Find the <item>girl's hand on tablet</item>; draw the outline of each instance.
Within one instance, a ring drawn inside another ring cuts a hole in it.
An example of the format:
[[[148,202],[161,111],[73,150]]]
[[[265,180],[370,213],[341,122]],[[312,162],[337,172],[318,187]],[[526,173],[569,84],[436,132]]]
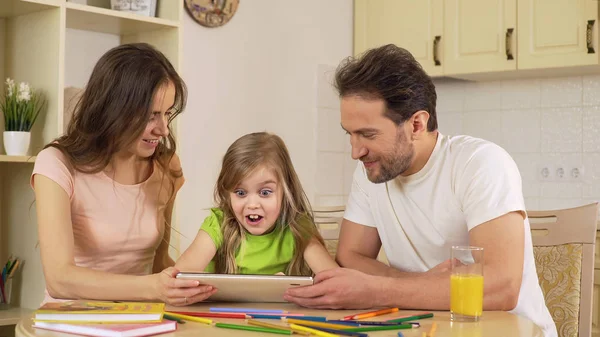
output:
[[[151,275],[154,282],[153,288],[155,293],[154,297],[170,305],[182,306],[202,301],[213,295],[217,290],[216,288],[206,285],[202,285],[196,280],[191,280],[177,279],[176,276],[180,271],[172,267],[164,269],[161,273]]]

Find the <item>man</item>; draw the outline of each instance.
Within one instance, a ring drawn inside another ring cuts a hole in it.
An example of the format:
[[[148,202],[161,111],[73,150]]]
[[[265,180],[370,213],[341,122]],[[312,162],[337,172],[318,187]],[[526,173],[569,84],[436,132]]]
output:
[[[507,152],[493,143],[466,136],[447,137],[437,131],[435,86],[409,52],[392,44],[368,51],[362,58],[348,60],[338,68],[335,83],[341,98],[341,126],[350,136],[353,158],[361,160],[354,174],[353,183],[341,228],[337,259],[342,268],[329,270],[316,275],[315,285],[289,290],[285,298],[302,306],[321,308],[365,308],[379,306],[389,306],[414,309],[449,310],[450,254],[452,245],[468,245],[484,247],[484,310],[505,310],[527,317],[543,329],[546,336],[557,336],[556,327],[545,304],[535,269],[529,222],[526,217],[520,176],[517,166]],[[390,267],[375,259],[383,243]]]

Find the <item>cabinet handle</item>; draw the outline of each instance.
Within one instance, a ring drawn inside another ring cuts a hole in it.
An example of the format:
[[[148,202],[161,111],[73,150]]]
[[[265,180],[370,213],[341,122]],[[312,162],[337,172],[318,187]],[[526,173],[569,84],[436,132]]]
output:
[[[514,30],[514,28],[508,28],[506,32],[505,41],[505,47],[507,60],[513,60],[514,58],[512,51],[512,37]]]
[[[438,57],[438,49],[439,43],[441,39],[441,36],[435,36],[433,43],[433,58],[435,66],[440,66],[441,64],[441,63]]]
[[[586,37],[587,51],[588,54],[594,54],[595,52],[593,45],[593,27],[595,23],[595,20],[588,20],[587,23]]]

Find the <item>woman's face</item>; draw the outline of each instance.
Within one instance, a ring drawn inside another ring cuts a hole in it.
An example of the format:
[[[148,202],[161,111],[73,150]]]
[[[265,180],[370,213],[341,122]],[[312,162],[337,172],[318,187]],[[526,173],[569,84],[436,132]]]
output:
[[[138,157],[145,158],[152,156],[162,138],[168,137],[169,131],[167,126],[169,118],[172,112],[170,109],[174,104],[176,92],[175,87],[170,81],[158,89],[153,99],[152,111],[151,116],[142,135],[128,149],[130,153]]]

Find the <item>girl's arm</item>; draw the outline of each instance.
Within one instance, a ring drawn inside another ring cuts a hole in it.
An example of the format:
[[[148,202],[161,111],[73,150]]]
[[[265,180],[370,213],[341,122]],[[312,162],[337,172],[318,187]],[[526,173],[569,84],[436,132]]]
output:
[[[306,248],[304,252],[304,258],[312,271],[316,274],[322,271],[339,267],[339,266],[331,256],[324,246],[315,238],[312,238],[310,242]]]
[[[50,294],[53,298],[70,299],[122,300],[144,301],[149,300],[158,300],[177,305],[185,304],[187,298],[192,298],[208,291],[208,287],[198,286],[199,282],[191,280],[182,280],[173,278],[177,271],[173,267],[156,274],[139,276],[116,274],[76,266],[74,260],[74,240],[69,196],[57,183],[43,175],[37,174],[33,176],[38,218],[38,228],[42,263],[47,287]]]
[[[181,271],[190,272],[203,272],[215,255],[217,250],[215,245],[208,233],[203,230],[199,230],[193,242],[180,257],[175,264],[175,268]]]

